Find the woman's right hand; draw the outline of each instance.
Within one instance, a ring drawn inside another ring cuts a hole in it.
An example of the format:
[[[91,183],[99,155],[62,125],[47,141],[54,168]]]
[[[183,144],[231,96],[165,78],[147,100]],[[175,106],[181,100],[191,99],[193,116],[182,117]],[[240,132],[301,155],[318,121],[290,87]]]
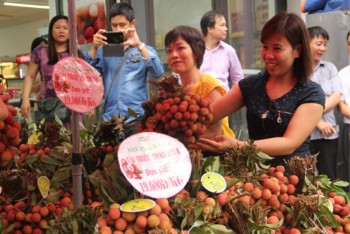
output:
[[[29,117],[31,113],[31,107],[29,99],[27,100],[22,100],[21,109],[21,113],[25,118],[29,118]]]
[[[218,135],[211,139],[203,138],[199,138],[197,142],[196,141],[196,145],[205,150],[209,150],[208,151],[221,153],[231,147],[237,147],[241,144],[240,143],[237,139],[232,138],[231,136],[223,135]]]

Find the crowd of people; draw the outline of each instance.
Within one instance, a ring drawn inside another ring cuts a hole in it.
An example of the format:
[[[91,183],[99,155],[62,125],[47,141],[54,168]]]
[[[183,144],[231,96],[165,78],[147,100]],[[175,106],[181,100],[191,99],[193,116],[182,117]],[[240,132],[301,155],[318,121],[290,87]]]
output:
[[[345,160],[349,159],[350,91],[350,84],[347,80],[350,75],[350,65],[339,72],[331,62],[321,60],[327,49],[329,37],[327,32],[320,26],[307,28],[305,22],[295,13],[279,12],[264,25],[260,35],[262,60],[265,64],[265,69],[258,74],[244,78],[242,68],[235,50],[228,44],[224,42],[228,31],[223,13],[213,10],[204,14],[200,22],[201,32],[191,26],[178,26],[170,30],[165,37],[166,58],[170,69],[178,78],[184,89],[192,93],[202,94],[211,100],[214,118],[208,125],[208,129],[196,144],[205,151],[220,153],[229,147],[240,147],[248,142],[236,139],[228,123],[228,116],[245,106],[249,135],[258,149],[273,157],[272,165],[283,165],[285,161],[295,156],[306,157],[312,154],[318,154],[317,170],[321,173],[325,173],[332,179],[336,178],[336,168],[339,131],[333,111],[338,107],[345,123],[343,140]],[[100,29],[93,37],[92,47],[87,51],[79,55],[100,72],[105,87],[103,112],[101,121],[108,121],[115,115],[119,117],[126,116],[129,123],[135,119],[128,111],[129,107],[139,116],[143,115],[142,103],[148,99],[147,79],[149,75],[159,80],[164,73],[164,66],[153,47],[145,44],[138,36],[133,8],[128,3],[116,3],[110,8],[109,19],[112,31],[123,32],[124,37],[123,48],[124,56],[104,56],[103,47],[108,45],[104,29]],[[30,65],[24,81],[21,110],[24,117],[29,117],[31,108],[29,101],[30,93],[37,74],[41,73],[40,98],[55,96],[51,74],[53,66],[61,59],[68,56],[68,18],[64,16],[56,16],[50,21],[48,45],[37,46],[32,52]],[[350,37],[348,32],[347,39],[350,54]]]

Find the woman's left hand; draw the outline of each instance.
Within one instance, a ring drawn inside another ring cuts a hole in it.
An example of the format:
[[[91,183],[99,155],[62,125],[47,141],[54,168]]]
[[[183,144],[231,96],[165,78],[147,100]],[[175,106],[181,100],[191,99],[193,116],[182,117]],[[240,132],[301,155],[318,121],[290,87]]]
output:
[[[223,135],[220,135],[216,136],[212,139],[203,138],[199,138],[196,144],[197,145],[201,148],[208,151],[221,153],[225,151],[227,149],[231,147],[235,147],[239,146],[239,141],[229,136]]]

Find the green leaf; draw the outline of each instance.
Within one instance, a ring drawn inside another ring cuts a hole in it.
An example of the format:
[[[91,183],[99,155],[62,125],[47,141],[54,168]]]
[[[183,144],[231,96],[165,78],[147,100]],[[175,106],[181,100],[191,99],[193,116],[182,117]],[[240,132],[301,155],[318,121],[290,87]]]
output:
[[[190,233],[193,234],[203,234],[204,232],[204,230],[200,227],[194,227],[190,229]]]
[[[336,220],[334,215],[325,205],[321,205],[320,208],[320,212],[317,214],[318,218],[323,226],[330,226],[336,228],[340,226],[340,225],[337,220]],[[329,222],[322,218],[323,214]]]
[[[198,220],[198,216],[199,218],[202,214],[203,210],[203,205],[199,204],[198,203],[195,207],[195,220]]]
[[[276,229],[282,225],[284,221],[284,218],[282,218],[275,224],[267,224],[264,226],[270,229]]]
[[[204,170],[212,164],[215,160],[215,158],[213,157],[206,157],[208,158],[203,158],[203,159],[202,169]]]
[[[39,158],[40,157],[36,154],[32,155],[31,154],[28,158],[27,162],[30,164],[32,164],[36,162]]]
[[[260,151],[256,153],[256,156],[261,159],[265,161],[274,159],[274,158]]]
[[[205,168],[205,171],[208,172],[216,172],[216,174],[219,170],[221,165],[220,161],[220,157],[219,156],[215,156],[211,158],[213,158],[212,164],[211,162],[210,167],[209,166]]]
[[[16,224],[14,223],[10,225],[1,233],[5,234],[12,233],[12,232],[16,226]]]
[[[53,156],[55,155],[53,155],[48,157],[43,157],[41,160],[43,163],[52,165],[57,166],[59,165],[58,161],[57,161],[56,157],[51,157]]]
[[[129,108],[128,107],[128,111],[129,115],[135,118],[138,118],[137,114],[133,109]]]
[[[267,170],[271,167],[270,166],[269,164],[264,164],[263,162],[259,161],[257,163],[259,167],[260,168],[266,170]]]
[[[226,180],[227,188],[229,188],[238,183],[239,182],[243,181],[242,180],[235,177],[230,178],[227,182]]]
[[[102,184],[103,183],[99,183],[99,186],[98,187],[101,192],[100,195],[102,200],[107,204],[111,204],[117,202],[115,201],[110,197]]]
[[[76,220],[72,220],[71,222],[73,234],[79,234],[79,228],[78,221]]]
[[[347,187],[349,184],[349,182],[340,180],[333,183],[333,184],[337,186],[343,187]]]
[[[229,229],[227,229],[227,227],[223,225],[217,224],[211,224],[213,225],[209,225],[205,226],[205,230],[207,228],[213,232],[211,233],[220,234],[232,234],[233,232],[233,230]],[[192,234],[192,231],[191,232]]]

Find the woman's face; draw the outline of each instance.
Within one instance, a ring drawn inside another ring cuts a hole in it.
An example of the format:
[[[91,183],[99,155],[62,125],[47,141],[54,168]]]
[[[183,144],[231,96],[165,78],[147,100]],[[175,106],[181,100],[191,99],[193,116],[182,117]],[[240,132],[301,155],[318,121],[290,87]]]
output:
[[[69,28],[68,21],[64,19],[59,19],[54,23],[52,31],[52,35],[55,42],[60,43],[66,43],[69,39]]]
[[[166,51],[167,60],[169,67],[173,73],[174,72],[180,74],[187,72],[192,69],[196,67],[196,63],[194,54],[193,53],[192,49],[188,43],[181,37],[178,37],[176,40],[167,46]]]
[[[270,75],[270,76],[283,77],[288,76],[292,76],[292,72],[293,68],[294,60],[300,56],[300,49],[293,49],[292,45],[289,42],[284,36],[279,34],[273,35],[264,42],[261,49],[261,56],[265,63],[266,68]]]
[[[311,39],[310,43],[311,55],[314,62],[317,63],[320,61],[326,52],[328,48],[328,40],[325,38],[321,36],[317,36],[312,39]]]

